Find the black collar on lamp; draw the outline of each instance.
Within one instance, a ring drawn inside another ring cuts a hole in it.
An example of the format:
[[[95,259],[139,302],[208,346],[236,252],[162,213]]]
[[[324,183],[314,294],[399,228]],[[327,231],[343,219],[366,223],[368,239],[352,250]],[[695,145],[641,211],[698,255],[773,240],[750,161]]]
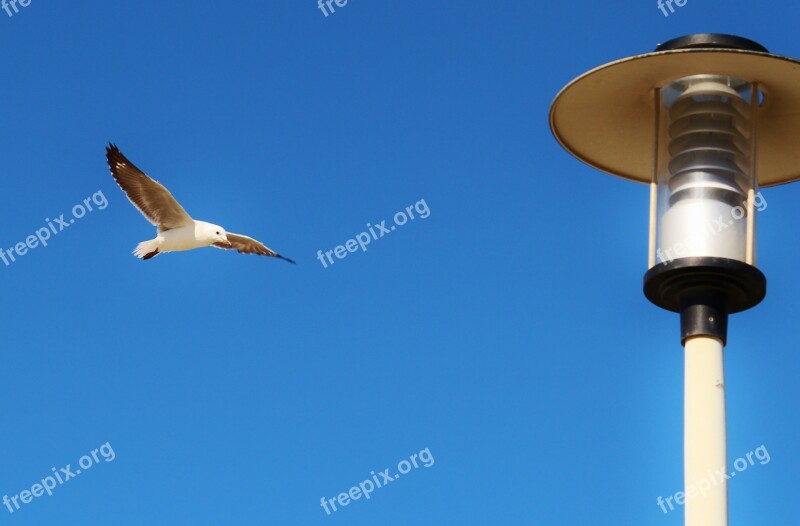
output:
[[[800,180],[800,150],[797,139],[800,134],[800,61],[770,53],[762,46],[745,38],[716,34],[699,34],[675,39],[658,46],[655,52],[630,57],[595,68],[572,81],[557,95],[550,112],[550,126],[556,138],[565,149],[584,163],[610,174],[651,185],[649,268],[643,281],[646,298],[662,308],[681,313],[682,342],[693,335],[711,335],[727,342],[727,315],[756,306],[766,295],[766,278],[756,267],[755,209],[761,197],[757,189]]]

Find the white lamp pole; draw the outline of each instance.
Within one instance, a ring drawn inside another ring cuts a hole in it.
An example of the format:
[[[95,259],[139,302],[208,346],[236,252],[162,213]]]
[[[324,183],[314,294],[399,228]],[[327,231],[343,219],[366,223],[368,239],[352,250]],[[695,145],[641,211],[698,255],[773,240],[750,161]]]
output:
[[[727,479],[716,474],[727,473],[725,393],[723,350],[727,340],[728,315],[756,306],[766,295],[766,278],[756,266],[756,206],[759,188],[800,180],[800,152],[796,139],[800,134],[800,61],[768,53],[766,48],[750,40],[729,35],[699,34],[675,39],[658,46],[655,52],[623,59],[599,67],[575,79],[557,95],[550,112],[551,129],[562,146],[580,160],[604,172],[651,185],[649,268],[644,278],[644,293],[652,303],[681,315],[681,341],[685,348],[685,524],[689,526],[727,526]]]
[[[686,493],[692,493],[685,502],[685,525],[727,526],[727,480],[717,481],[716,472],[722,468],[727,474],[727,461],[723,349],[722,341],[714,337],[697,336],[687,339],[685,346],[685,461],[684,468]],[[713,477],[716,484],[703,485],[705,495],[697,495],[698,483]]]

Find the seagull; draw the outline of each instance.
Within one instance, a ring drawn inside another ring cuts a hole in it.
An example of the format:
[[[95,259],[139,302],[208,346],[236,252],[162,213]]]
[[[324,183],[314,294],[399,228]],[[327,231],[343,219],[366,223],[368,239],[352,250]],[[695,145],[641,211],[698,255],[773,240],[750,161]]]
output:
[[[165,187],[142,172],[122,154],[116,145],[110,143],[106,150],[106,155],[111,174],[131,202],[157,230],[157,238],[139,243],[133,253],[138,258],[148,260],[162,253],[188,250],[211,246],[222,249],[236,249],[239,253],[263,255],[278,258],[294,264],[293,260],[284,257],[253,238],[243,235],[227,232],[220,226],[208,222],[193,220]]]

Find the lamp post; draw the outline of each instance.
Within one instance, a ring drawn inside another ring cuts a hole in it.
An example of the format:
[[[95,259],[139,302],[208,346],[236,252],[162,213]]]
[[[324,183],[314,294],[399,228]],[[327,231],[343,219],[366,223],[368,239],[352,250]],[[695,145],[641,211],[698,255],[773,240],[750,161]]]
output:
[[[759,188],[800,180],[800,61],[769,53],[766,48],[748,39],[722,34],[696,34],[660,44],[654,52],[622,59],[593,69],[572,81],[557,96],[550,111],[550,126],[559,143],[576,158],[602,171],[650,186],[649,250],[648,269],[644,277],[644,295],[657,306],[680,313],[681,341],[685,348],[685,375],[684,480],[687,490],[685,521],[686,526],[727,526],[727,481],[723,481],[702,495],[690,495],[689,487],[721,469],[727,474],[723,349],[727,340],[728,315],[754,307],[766,296],[766,278],[756,266],[756,209],[761,198]]]

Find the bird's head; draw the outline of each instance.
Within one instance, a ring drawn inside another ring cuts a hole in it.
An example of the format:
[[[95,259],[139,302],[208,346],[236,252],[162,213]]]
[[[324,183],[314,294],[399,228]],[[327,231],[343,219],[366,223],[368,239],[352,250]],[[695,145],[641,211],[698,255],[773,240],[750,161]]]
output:
[[[228,249],[232,248],[232,243],[228,240],[226,231],[221,227],[217,225],[209,224],[208,227],[208,234],[211,240],[211,244],[217,247],[222,248]]]

